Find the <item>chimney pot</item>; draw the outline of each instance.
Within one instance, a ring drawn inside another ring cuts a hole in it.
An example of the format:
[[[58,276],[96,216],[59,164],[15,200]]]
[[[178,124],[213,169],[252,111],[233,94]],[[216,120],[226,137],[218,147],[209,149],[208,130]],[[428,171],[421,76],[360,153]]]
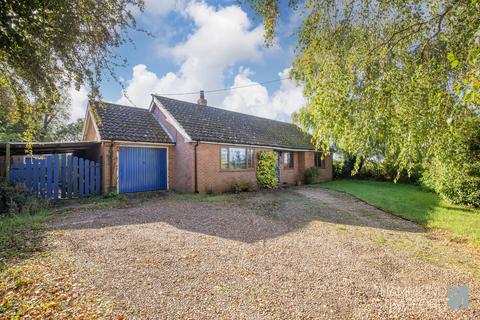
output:
[[[205,99],[204,90],[201,90],[200,93],[200,98],[197,100],[197,104],[206,106],[207,104],[207,100]]]

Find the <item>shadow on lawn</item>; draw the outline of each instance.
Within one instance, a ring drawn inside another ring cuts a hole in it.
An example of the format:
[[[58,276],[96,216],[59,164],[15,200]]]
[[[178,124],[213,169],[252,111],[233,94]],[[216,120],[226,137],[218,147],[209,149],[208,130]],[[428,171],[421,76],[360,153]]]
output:
[[[136,206],[124,208],[111,208],[107,210],[97,210],[86,212],[75,212],[58,216],[49,227],[53,229],[95,229],[128,225],[149,224],[160,232],[165,232],[165,224],[187,231],[220,237],[249,243],[277,237],[301,229],[314,220],[330,223],[411,232],[423,232],[422,228],[410,222],[393,217],[372,207],[354,214],[348,210],[342,210],[341,206],[335,206],[307,196],[294,189],[286,190],[259,192],[236,195],[208,196],[190,196],[164,195],[158,200],[150,200]],[[322,189],[315,192],[330,192]],[[136,230],[131,232],[142,232]]]

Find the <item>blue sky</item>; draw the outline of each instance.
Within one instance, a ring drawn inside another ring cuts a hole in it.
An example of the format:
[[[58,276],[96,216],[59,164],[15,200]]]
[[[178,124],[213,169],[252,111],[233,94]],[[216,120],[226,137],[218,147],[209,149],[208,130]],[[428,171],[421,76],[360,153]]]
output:
[[[127,90],[128,99],[122,95],[121,86],[113,80],[106,78],[102,86],[102,93],[106,101],[141,107],[147,107],[152,93],[173,93],[198,91],[249,85],[264,81],[285,78],[292,63],[296,39],[294,34],[301,16],[300,11],[292,12],[287,6],[280,8],[283,12],[274,45],[268,48],[264,46],[263,27],[260,18],[245,4],[233,1],[146,0],[145,12],[137,14],[138,27],[147,30],[153,37],[141,32],[130,32],[135,45],[127,44],[117,49],[117,53],[128,60],[128,66],[116,70],[117,75],[121,78]],[[210,105],[230,110],[286,121],[290,121],[290,114],[298,109],[304,102],[300,88],[291,80],[282,81],[219,93],[207,93],[206,97]],[[86,91],[83,87],[79,93],[72,90],[72,118],[83,117],[86,104]],[[198,97],[196,94],[177,96],[173,98],[195,102]]]

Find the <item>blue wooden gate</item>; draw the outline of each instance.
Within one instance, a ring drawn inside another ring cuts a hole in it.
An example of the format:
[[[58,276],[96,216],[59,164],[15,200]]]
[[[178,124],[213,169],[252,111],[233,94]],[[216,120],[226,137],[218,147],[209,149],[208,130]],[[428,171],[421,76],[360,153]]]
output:
[[[101,194],[101,170],[100,163],[64,154],[55,154],[39,158],[25,157],[22,161],[12,164],[10,168],[10,181],[15,184],[24,184],[28,191],[39,197],[53,199],[66,198],[81,197]]]
[[[163,190],[167,190],[167,152],[165,148],[130,147],[120,147],[118,155],[119,160],[118,169],[118,191],[121,193]]]

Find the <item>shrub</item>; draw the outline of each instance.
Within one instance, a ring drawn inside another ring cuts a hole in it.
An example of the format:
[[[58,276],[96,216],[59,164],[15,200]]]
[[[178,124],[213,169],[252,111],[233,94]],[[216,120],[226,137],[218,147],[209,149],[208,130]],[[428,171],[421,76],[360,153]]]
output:
[[[260,187],[265,188],[274,189],[278,187],[276,175],[276,168],[277,156],[275,152],[271,151],[262,151],[257,154],[257,162],[256,177]]]
[[[452,203],[476,207],[480,207],[480,171],[480,167],[470,171],[468,166],[451,163],[448,165],[438,162],[429,166],[429,170],[425,170],[421,179],[421,185],[426,189],[432,190],[438,193],[445,199]]]
[[[29,213],[34,214],[38,212],[47,207],[49,201],[41,199],[35,197],[28,193],[26,189],[20,185],[13,186],[4,182],[0,182],[0,215],[12,215],[22,213]]]
[[[334,159],[333,162],[333,175],[334,179],[337,179],[346,178],[346,174],[344,172],[344,161]]]
[[[432,189],[444,198],[452,203],[476,207],[480,207],[480,121],[478,121],[477,129],[472,131],[453,131],[449,139],[443,144],[443,148],[424,165],[427,169],[423,174],[421,181],[424,187]]]
[[[314,167],[309,167],[311,168],[306,169],[304,173],[305,184],[312,184],[317,176],[318,178],[319,172],[318,168]]]
[[[250,184],[247,182],[239,181],[237,181],[233,183],[233,192],[236,193],[247,192],[251,190]]]

